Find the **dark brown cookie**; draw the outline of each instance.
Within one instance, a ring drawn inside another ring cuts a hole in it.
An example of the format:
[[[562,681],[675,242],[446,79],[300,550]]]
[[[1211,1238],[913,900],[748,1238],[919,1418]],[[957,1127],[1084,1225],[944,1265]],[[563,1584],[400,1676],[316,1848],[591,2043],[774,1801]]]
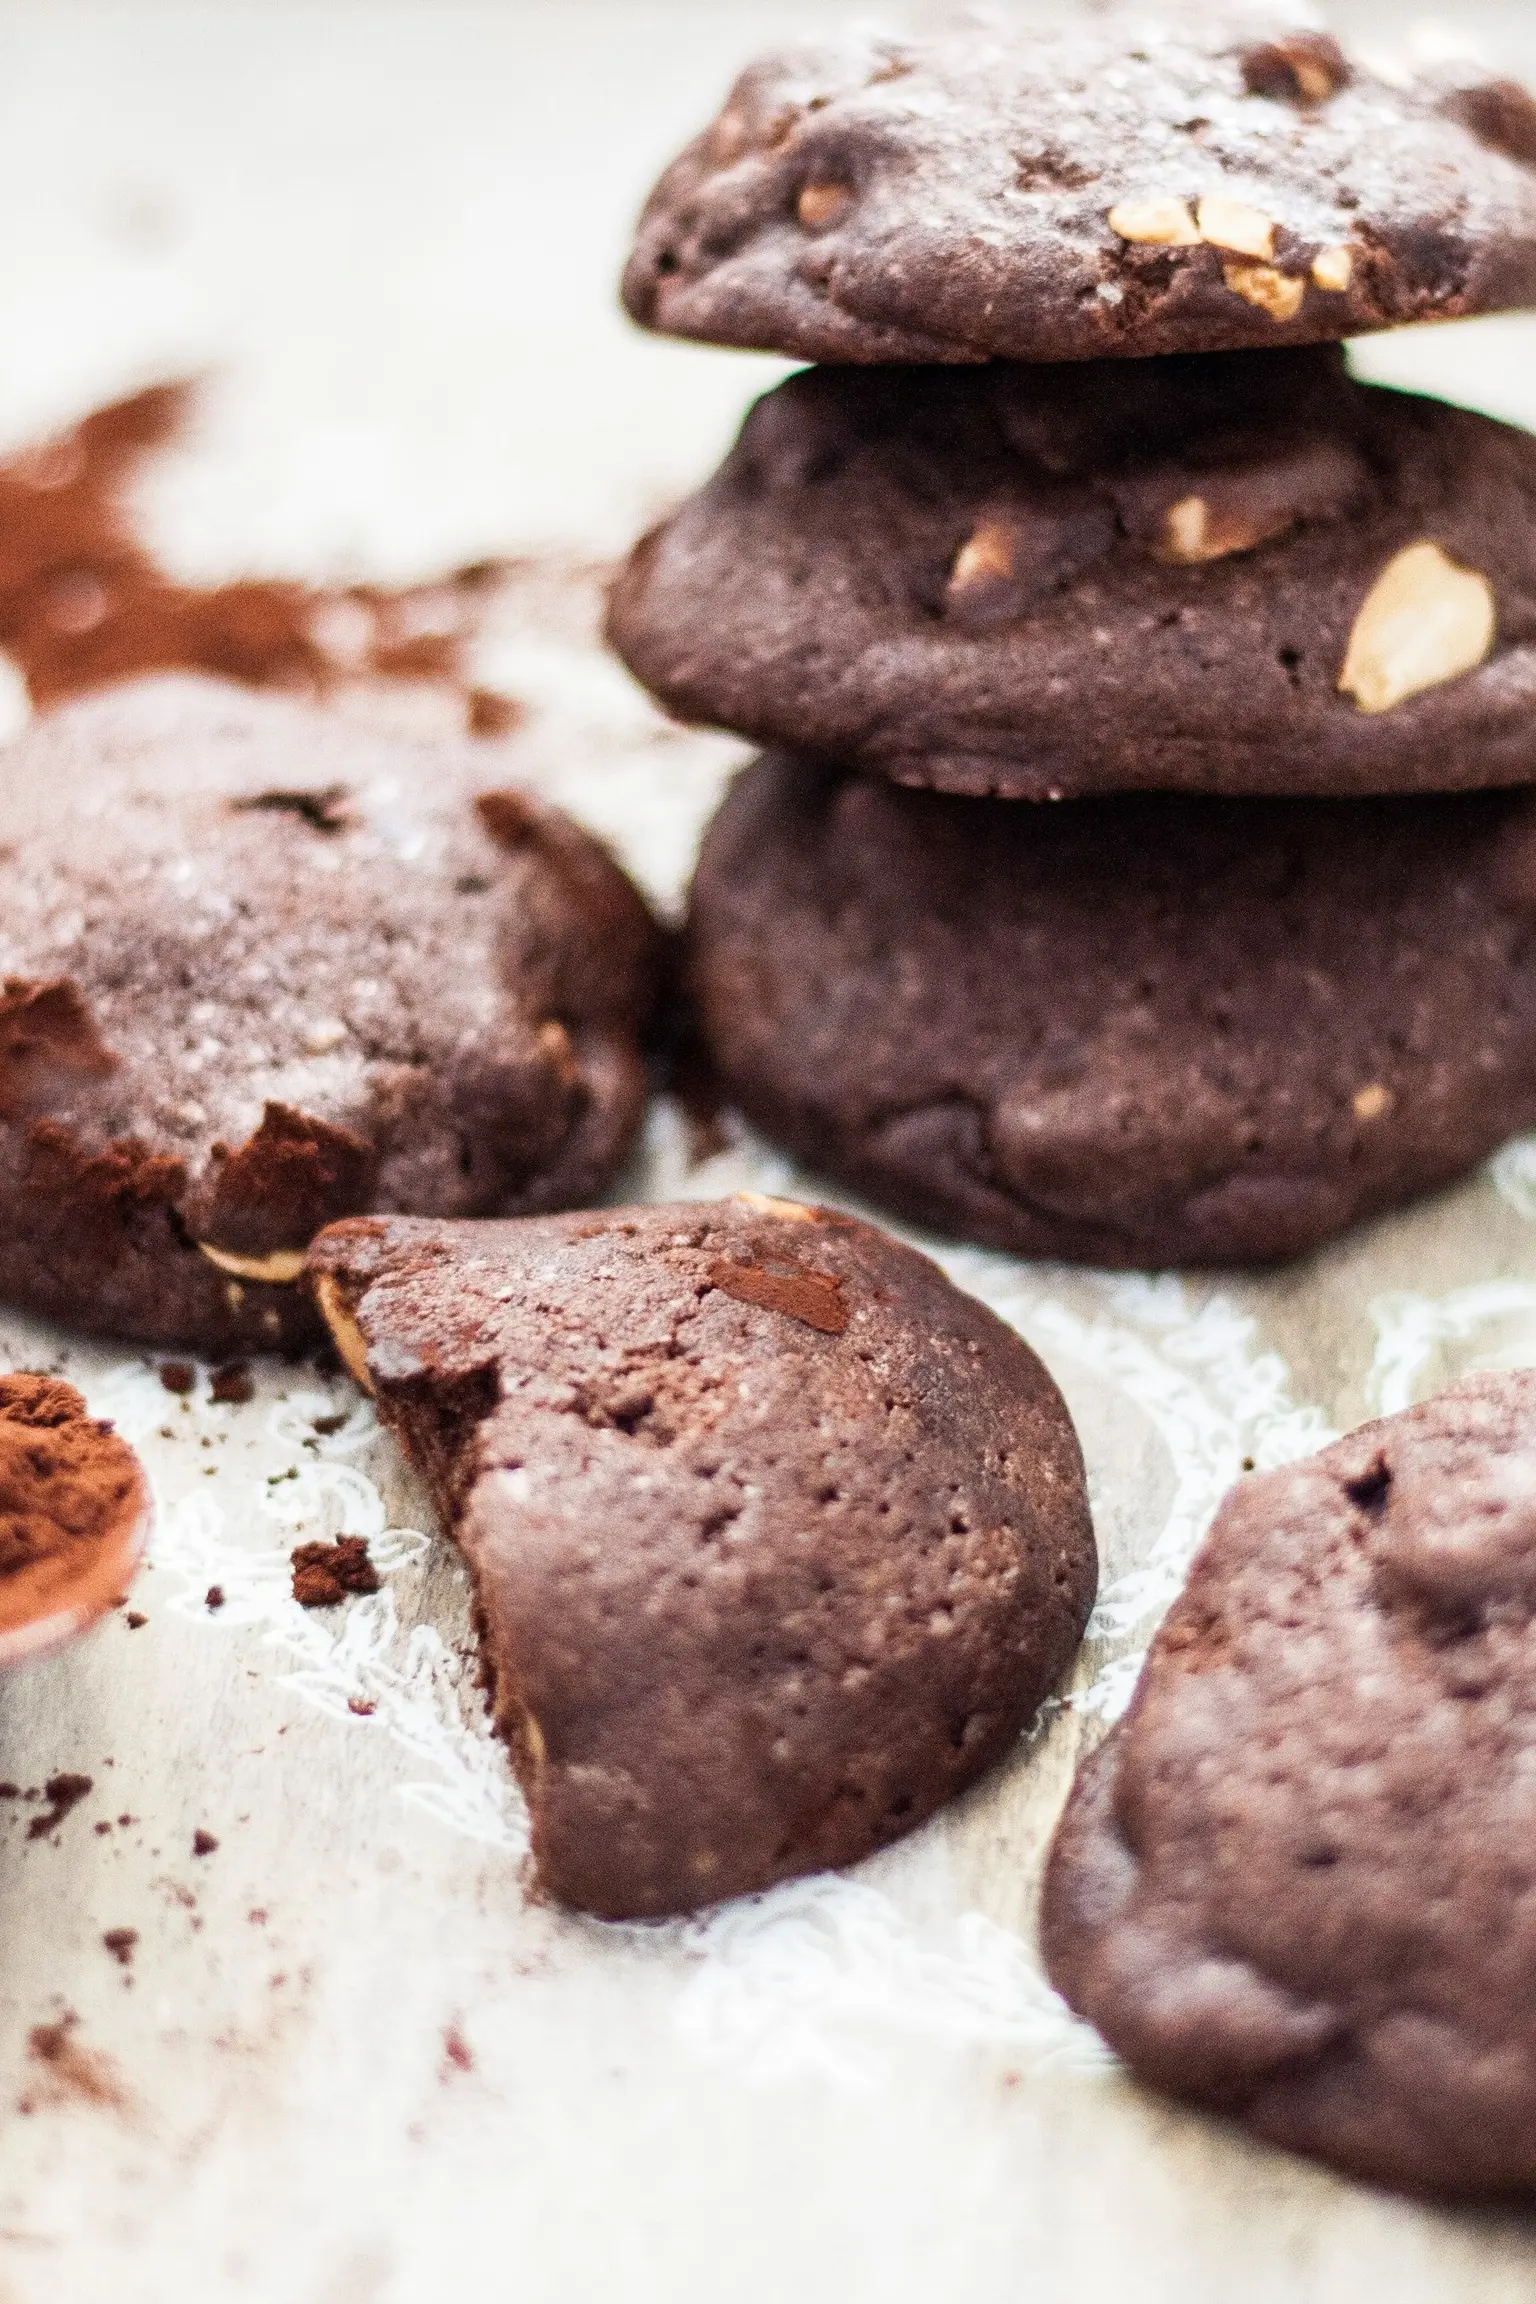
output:
[[[868,36],[766,56],[742,74],[718,119],[666,171],[644,211],[622,289],[632,317],[660,331],[824,362],[1057,361],[1334,340],[1384,326],[1517,307],[1536,300],[1536,104],[1514,83],[1460,75],[1390,85],[1301,21],[1301,8],[1189,7],[1155,19],[1140,7],[1062,26],[967,30],[904,43]]]
[[[175,677],[109,691],[49,715],[6,751],[0,800],[0,1298],[71,1324],[214,1353],[315,1340],[322,1331],[296,1277],[309,1239],[331,1218],[376,1207],[469,1216],[586,1202],[606,1188],[633,1139],[645,1093],[636,1035],[650,1001],[657,935],[638,896],[595,840],[524,793],[501,789],[483,748],[384,739],[313,708]]]
[[[610,635],[631,667],[675,713],[945,790],[1033,799],[1133,788],[1340,794],[1479,787],[1536,778],[1536,441],[1523,432],[1430,400],[1351,383],[1333,347],[1263,355],[1099,364],[1091,368],[804,372],[759,403],[716,479],[637,548],[610,604]]]
[[[341,1352],[427,1478],[471,1568],[496,1719],[528,1797],[539,1881],[564,1902],[612,1917],[667,1914],[865,1855],[910,1829],[1008,1750],[1074,1652],[1094,1592],[1096,1563],[1077,1441],[1060,1395],[1023,1340],[920,1256],[868,1226],[820,1209],[748,1197],[715,1204],[641,1207],[491,1226],[368,1218],[331,1229],[312,1248],[309,1271]]]
[[[1447,2196],[1536,2192],[1536,1424],[1536,1375],[1480,1376],[1422,1407],[1363,1428],[1306,1463],[1246,1480],[1232,1492],[1148,1658],[1129,1715],[1081,1774],[1049,1859],[1043,1906],[1044,1949],[1052,1980],[1143,2078],[1170,2093],[1234,2115],[1260,2136],[1393,2186]]]
[[[1473,795],[1362,803],[1128,797],[1045,809],[924,794],[777,756],[744,771],[706,837],[692,892],[687,969],[704,1037],[728,1089],[771,1138],[918,1221],[1022,1253],[1120,1266],[1246,1262],[1302,1253],[1366,1215],[1451,1180],[1536,1116],[1536,795]]]

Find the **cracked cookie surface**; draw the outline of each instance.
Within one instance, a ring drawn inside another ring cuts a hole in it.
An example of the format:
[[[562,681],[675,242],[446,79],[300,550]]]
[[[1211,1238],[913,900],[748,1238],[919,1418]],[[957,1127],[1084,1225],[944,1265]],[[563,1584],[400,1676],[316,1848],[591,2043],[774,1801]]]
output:
[[[1536,800],[1524,792],[1358,802],[1131,796],[1047,808],[916,792],[784,755],[744,770],[706,836],[691,896],[686,972],[706,1043],[728,1091],[768,1136],[918,1222],[1020,1253],[1117,1266],[1241,1263],[1301,1254],[1369,1214],[1450,1181],[1536,1117]]]
[[[332,1227],[313,1246],[308,1271],[343,1355],[427,1479],[470,1567],[493,1707],[529,1801],[538,1882],[563,1901],[610,1917],[664,1915],[861,1857],[912,1828],[1008,1750],[1074,1654],[1096,1585],[1096,1558],[1078,1444],[1060,1394],[1024,1341],[924,1258],[870,1226],[830,1210],[745,1196],[732,1201],[622,1208],[496,1225],[369,1217]]]
[[[139,681],[57,709],[6,750],[0,818],[0,1298],[76,1326],[214,1353],[316,1342],[322,1332],[297,1277],[309,1239],[330,1219],[375,1206],[465,1215],[512,1213],[588,1200],[606,1188],[632,1142],[645,1098],[637,1035],[651,1001],[658,939],[641,900],[605,852],[566,817],[506,784],[504,759],[471,743],[384,739],[321,710],[195,678]]]
[[[1243,1480],[1229,1496],[1149,1656],[1129,1712],[1080,1774],[1046,1869],[1042,1936],[1051,1979],[1141,2076],[1166,2092],[1233,2115],[1262,2137],[1395,2187],[1443,2196],[1528,2195],[1536,2188],[1536,2015],[1529,1984],[1536,1953],[1536,1376],[1524,1371],[1477,1377],[1407,1413],[1365,1426],[1307,1462]]]
[[[1536,105],[1518,85],[1473,71],[1447,70],[1389,82],[1344,53],[1303,7],[1229,6],[1153,12],[1134,7],[1062,26],[979,27],[910,42],[867,36],[765,56],[742,73],[718,118],[669,166],[644,209],[622,287],[632,317],[661,332],[825,362],[1057,361],[1337,340],[1377,328],[1519,307],[1536,300]]]

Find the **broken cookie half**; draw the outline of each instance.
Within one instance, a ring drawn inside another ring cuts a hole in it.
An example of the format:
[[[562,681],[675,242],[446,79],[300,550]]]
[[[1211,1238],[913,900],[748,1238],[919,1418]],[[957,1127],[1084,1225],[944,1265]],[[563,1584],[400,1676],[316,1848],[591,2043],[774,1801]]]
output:
[[[670,1914],[870,1853],[918,1823],[1009,1749],[1075,1652],[1095,1589],[1096,1557],[1077,1438],[1055,1384],[1023,1340],[921,1256],[867,1225],[828,1210],[746,1195],[736,1200],[483,1223],[369,1216],[331,1226],[311,1248],[308,1276],[344,1360],[426,1478],[470,1568],[493,1708],[529,1802],[539,1882],[561,1901],[611,1918]]]

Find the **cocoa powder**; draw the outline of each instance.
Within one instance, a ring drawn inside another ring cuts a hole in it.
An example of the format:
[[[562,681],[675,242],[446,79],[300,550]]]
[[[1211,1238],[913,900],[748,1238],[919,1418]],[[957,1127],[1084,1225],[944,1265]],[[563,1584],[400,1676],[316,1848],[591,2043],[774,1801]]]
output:
[[[276,687],[321,696],[352,680],[427,682],[452,691],[469,733],[499,738],[517,726],[523,710],[515,701],[472,684],[467,654],[501,567],[486,563],[397,591],[374,585],[320,587],[289,579],[241,580],[207,588],[179,584],[161,567],[136,531],[131,510],[132,489],[145,462],[184,432],[195,409],[196,387],[184,381],[158,385],[93,412],[68,432],[0,462],[0,648],[12,655],[37,705],[141,673],[192,669],[258,687]]]
[[[138,1519],[145,1502],[144,1477],[135,1455],[107,1423],[91,1418],[81,1395],[71,1385],[41,1374],[0,1375],[0,1631],[46,1616],[54,1605],[68,1605],[72,1589],[94,1564],[94,1555]]]

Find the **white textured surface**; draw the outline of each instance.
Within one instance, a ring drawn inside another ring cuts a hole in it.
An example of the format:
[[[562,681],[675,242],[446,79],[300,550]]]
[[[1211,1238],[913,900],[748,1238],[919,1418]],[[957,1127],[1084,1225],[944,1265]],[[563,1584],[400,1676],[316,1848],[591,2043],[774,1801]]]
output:
[[[65,1342],[0,1314],[0,1363],[61,1363],[145,1450],[162,1510],[138,1631],[116,1618],[77,1651],[0,1687],[0,1775],[28,1786],[63,1768],[96,1780],[55,1841],[26,1839],[27,1806],[0,1808],[0,2304],[438,2304],[464,2292],[517,2304],[966,2298],[968,2304],[1517,2299],[1536,2289],[1536,2238],[1520,2221],[1440,2216],[1369,2196],[1142,2097],[1042,1984],[1030,1937],[1038,1863],[1078,1751],[1124,1703],[1146,1642],[1225,1486],[1476,1367],[1536,1360],[1536,1140],[1504,1151],[1487,1176],[1262,1283],[1107,1279],[949,1247],[947,1269],[1021,1327],[1063,1383],[1085,1439],[1104,1563],[1102,1596],[1073,1682],[1017,1758],[948,1814],[868,1866],[662,1928],[602,1929],[525,1901],[523,1812],[474,1690],[463,1581],[396,1457],[345,1384],[270,1365],[244,1408],[173,1399],[136,1355]],[[16,440],[140,379],[191,363],[219,371],[205,436],[151,491],[157,532],[184,568],[410,574],[518,543],[616,546],[648,506],[707,469],[768,363],[640,342],[613,317],[610,279],[646,177],[774,23],[825,24],[830,10],[718,0],[414,0],[0,1],[0,435]],[[669,730],[591,644],[590,618],[534,602],[488,649],[478,674],[536,707],[521,765],[611,837],[658,896],[674,900],[735,746]],[[1518,320],[1372,347],[1372,366],[1536,418],[1531,323]],[[628,1188],[658,1197],[797,1186],[793,1167],[748,1143],[689,1173],[677,1116],[659,1110]],[[386,1575],[378,1596],[317,1616],[293,1604],[284,1565],[296,1540],[366,1532]],[[51,2094],[25,2042],[68,2007],[105,2085],[99,2101]],[[141,1933],[126,1971],[99,1940],[124,1925]],[[1526,7],[1480,17],[1535,46]]]

